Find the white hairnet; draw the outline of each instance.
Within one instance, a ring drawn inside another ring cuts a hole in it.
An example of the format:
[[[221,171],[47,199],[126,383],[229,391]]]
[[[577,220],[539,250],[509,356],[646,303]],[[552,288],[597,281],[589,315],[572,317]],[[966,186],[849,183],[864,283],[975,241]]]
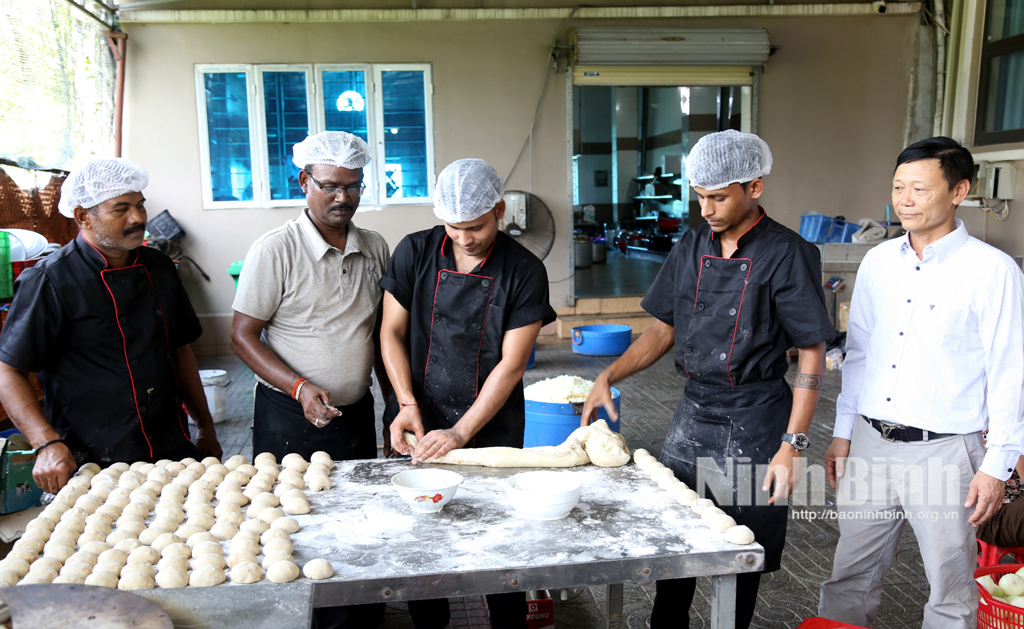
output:
[[[338,131],[326,131],[309,137],[293,146],[293,162],[298,168],[302,169],[311,164],[326,164],[341,168],[354,169],[363,168],[370,160],[369,146],[364,140],[350,133]]]
[[[61,196],[57,207],[61,214],[72,219],[74,215],[74,209],[79,206],[90,209],[107,200],[129,193],[140,192],[148,186],[148,174],[145,169],[124,158],[102,158],[91,160],[73,168],[61,186]]]
[[[438,177],[433,195],[434,212],[437,217],[448,223],[460,223],[475,220],[493,209],[502,199],[504,192],[502,180],[492,166],[480,159],[467,158],[458,160],[447,166]]]
[[[685,160],[687,176],[691,185],[708,190],[716,190],[724,188],[734,183],[745,183],[769,174],[771,170],[772,160],[771,152],[766,142],[756,135],[744,133],[734,130],[727,130],[702,136],[691,150]]]

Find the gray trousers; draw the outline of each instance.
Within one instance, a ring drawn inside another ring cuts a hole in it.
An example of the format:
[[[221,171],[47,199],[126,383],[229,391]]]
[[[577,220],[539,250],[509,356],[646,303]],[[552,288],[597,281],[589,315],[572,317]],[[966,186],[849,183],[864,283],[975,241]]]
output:
[[[880,604],[882,581],[894,561],[899,536],[908,521],[916,535],[931,593],[923,614],[922,629],[975,629],[978,595],[973,577],[977,552],[974,528],[968,520],[974,509],[964,508],[969,486],[983,458],[984,450],[981,432],[924,442],[901,443],[886,440],[862,418],[858,418],[853,432],[850,455],[836,494],[840,532],[831,579],[820,587],[819,616],[863,627],[871,626]]]

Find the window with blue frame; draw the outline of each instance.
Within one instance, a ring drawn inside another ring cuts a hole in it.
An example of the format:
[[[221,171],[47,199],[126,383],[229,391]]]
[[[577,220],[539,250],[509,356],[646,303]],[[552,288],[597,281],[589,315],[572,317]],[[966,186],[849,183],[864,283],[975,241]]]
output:
[[[372,161],[365,169],[363,203],[386,204],[429,200],[434,176],[429,66],[424,64],[352,65],[238,65],[196,66],[197,88],[205,91],[205,100],[200,101],[200,124],[208,142],[202,158],[208,181],[204,197],[205,207],[302,206],[305,198],[298,184],[298,168],[291,162],[292,147],[310,134],[326,130],[351,132],[368,142]]]
[[[247,78],[245,72],[216,72],[206,74],[204,78],[206,118],[209,161],[210,184],[213,202],[253,201],[253,175],[248,104]]]
[[[386,175],[386,197],[393,198],[426,197],[430,195],[428,169],[426,110],[424,82],[424,71],[382,71],[381,82],[383,105],[384,155]]]
[[[271,200],[294,199],[304,199],[298,180],[298,168],[291,162],[292,146],[306,138],[310,130],[307,96],[306,73],[302,71],[262,71],[265,116],[269,190]]]

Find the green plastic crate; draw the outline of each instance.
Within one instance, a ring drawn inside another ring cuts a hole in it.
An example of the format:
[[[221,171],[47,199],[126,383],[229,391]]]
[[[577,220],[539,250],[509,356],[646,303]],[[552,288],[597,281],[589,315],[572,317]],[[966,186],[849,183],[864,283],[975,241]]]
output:
[[[5,231],[0,231],[0,299],[6,299],[13,296],[13,277],[11,259],[9,233]]]
[[[237,261],[232,263],[231,263],[227,269],[227,274],[233,278],[235,284],[235,288],[237,291],[238,280],[243,267],[244,261]]]

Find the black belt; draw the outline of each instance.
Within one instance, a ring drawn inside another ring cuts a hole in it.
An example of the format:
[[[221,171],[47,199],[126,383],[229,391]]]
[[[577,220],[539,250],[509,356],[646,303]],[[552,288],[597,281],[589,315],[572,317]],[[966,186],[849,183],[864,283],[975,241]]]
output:
[[[957,434],[953,433],[937,433],[912,427],[904,426],[862,416],[874,429],[878,431],[883,439],[893,442],[910,442],[927,441],[954,436]]]

